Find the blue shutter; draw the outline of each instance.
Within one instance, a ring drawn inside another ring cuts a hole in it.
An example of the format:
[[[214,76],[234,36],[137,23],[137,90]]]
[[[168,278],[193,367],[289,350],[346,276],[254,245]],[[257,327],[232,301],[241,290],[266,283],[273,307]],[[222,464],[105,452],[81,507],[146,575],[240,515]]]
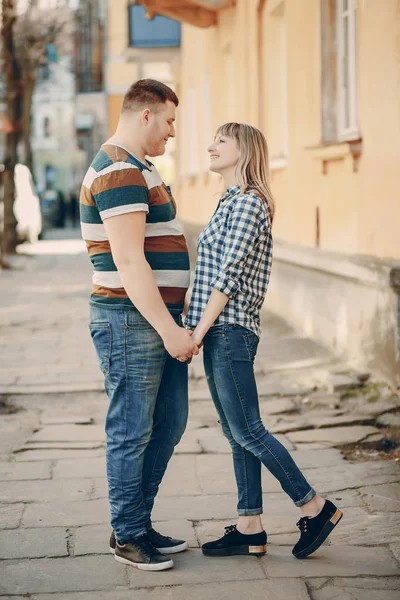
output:
[[[139,5],[131,5],[129,8],[129,24],[130,46],[137,47],[179,47],[181,36],[181,24],[177,21],[161,16],[157,16],[150,20],[146,19],[146,12],[143,6]]]

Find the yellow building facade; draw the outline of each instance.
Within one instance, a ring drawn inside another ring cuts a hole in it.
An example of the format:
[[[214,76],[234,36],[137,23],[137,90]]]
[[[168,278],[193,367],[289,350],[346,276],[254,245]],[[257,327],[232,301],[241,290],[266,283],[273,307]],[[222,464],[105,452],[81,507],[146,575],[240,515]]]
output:
[[[269,147],[272,190],[276,201],[274,261],[266,307],[278,313],[357,367],[375,369],[400,385],[400,61],[400,6],[397,0],[190,0],[140,0],[151,16],[158,13],[181,20],[184,25],[177,88],[181,102],[177,122],[177,174],[174,190],[181,214],[194,249],[196,235],[214,211],[222,182],[208,171],[207,149],[219,124],[236,120],[258,126],[266,135]]]
[[[400,28],[399,3],[395,0],[358,0],[356,14],[356,65],[355,88],[356,102],[355,131],[328,141],[324,140],[322,121],[324,116],[323,103],[336,103],[338,94],[324,98],[323,68],[331,67],[335,72],[339,58],[333,49],[328,61],[321,56],[324,37],[335,36],[335,23],[323,23],[320,6],[325,3],[332,14],[329,18],[337,21],[336,2],[313,0],[238,0],[235,6],[218,11],[218,25],[207,28],[184,25],[178,95],[182,102],[180,112],[179,176],[176,188],[184,220],[203,224],[215,206],[215,180],[207,176],[206,150],[218,125],[231,120],[249,123],[258,127],[266,134],[270,149],[271,181],[277,207],[274,236],[289,242],[336,252],[400,259],[400,110],[400,65],[398,60]]]

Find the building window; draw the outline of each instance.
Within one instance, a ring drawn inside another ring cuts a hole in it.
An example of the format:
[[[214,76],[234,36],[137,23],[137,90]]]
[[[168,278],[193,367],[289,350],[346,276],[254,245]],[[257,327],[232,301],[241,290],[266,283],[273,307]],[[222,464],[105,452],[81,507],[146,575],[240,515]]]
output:
[[[337,60],[338,82],[338,136],[339,140],[344,140],[353,138],[358,133],[357,114],[357,0],[337,0]]]
[[[103,90],[103,58],[104,34],[103,25],[101,21],[101,3],[95,3],[91,2],[81,2],[76,14],[75,53],[75,70],[77,82],[77,93],[88,93],[99,92]]]
[[[323,143],[334,143],[359,139],[357,88],[357,0],[321,0],[321,56],[322,110],[321,118],[322,138]]]
[[[42,65],[39,65],[37,72],[37,80],[38,82],[42,82],[49,81],[51,76],[50,69],[50,64],[46,63]]]
[[[144,7],[140,5],[129,5],[129,42],[131,47],[147,48],[150,47],[179,47],[181,38],[181,27],[180,23],[172,19],[156,15],[152,20],[147,19]]]
[[[263,72],[261,78],[261,91],[262,121],[268,141],[271,169],[287,166],[288,148],[288,114],[287,81],[287,47],[285,13],[285,2],[281,0],[265,3],[262,13],[262,20],[261,24],[262,30],[261,64],[263,65]]]
[[[45,117],[43,121],[43,134],[45,138],[50,138],[51,136],[51,128],[50,119],[47,117]]]

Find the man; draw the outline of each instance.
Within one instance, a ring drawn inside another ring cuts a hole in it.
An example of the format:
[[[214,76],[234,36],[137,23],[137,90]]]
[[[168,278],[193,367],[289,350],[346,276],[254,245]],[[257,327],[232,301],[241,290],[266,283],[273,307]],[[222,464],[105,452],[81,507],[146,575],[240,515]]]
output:
[[[187,549],[187,542],[162,536],[152,528],[151,513],[155,497],[169,460],[186,427],[188,410],[187,377],[187,362],[199,350],[191,340],[190,333],[180,326],[185,296],[189,283],[189,261],[186,242],[176,218],[175,201],[153,165],[145,157],[163,155],[168,138],[175,136],[174,123],[178,98],[169,87],[159,82],[147,79],[138,81],[130,87],[124,98],[120,119],[115,133],[100,149],[84,179],[80,199],[82,233],[94,267],[90,314],[90,330],[105,379],[105,386],[110,402],[106,420],[107,448],[107,472],[113,532],[110,539],[110,548],[116,560],[146,570],[164,570],[174,565],[166,555]]]

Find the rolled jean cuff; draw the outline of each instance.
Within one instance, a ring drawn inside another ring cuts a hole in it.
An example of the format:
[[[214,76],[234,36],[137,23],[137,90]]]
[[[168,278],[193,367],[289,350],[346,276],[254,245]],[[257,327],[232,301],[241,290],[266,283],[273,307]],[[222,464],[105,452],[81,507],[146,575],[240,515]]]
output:
[[[147,530],[146,529],[142,530],[139,530],[133,534],[127,537],[123,537],[120,539],[116,533],[116,538],[118,542],[120,545],[124,545],[131,542],[138,537],[140,537],[146,534]]]
[[[248,509],[238,509],[238,511],[237,511],[239,516],[251,516],[258,515],[263,513],[263,509],[261,506],[260,508]]]
[[[300,507],[304,505],[310,501],[316,494],[316,492],[312,487],[309,492],[307,494],[303,499],[299,501],[295,501],[294,503],[296,507]]]

